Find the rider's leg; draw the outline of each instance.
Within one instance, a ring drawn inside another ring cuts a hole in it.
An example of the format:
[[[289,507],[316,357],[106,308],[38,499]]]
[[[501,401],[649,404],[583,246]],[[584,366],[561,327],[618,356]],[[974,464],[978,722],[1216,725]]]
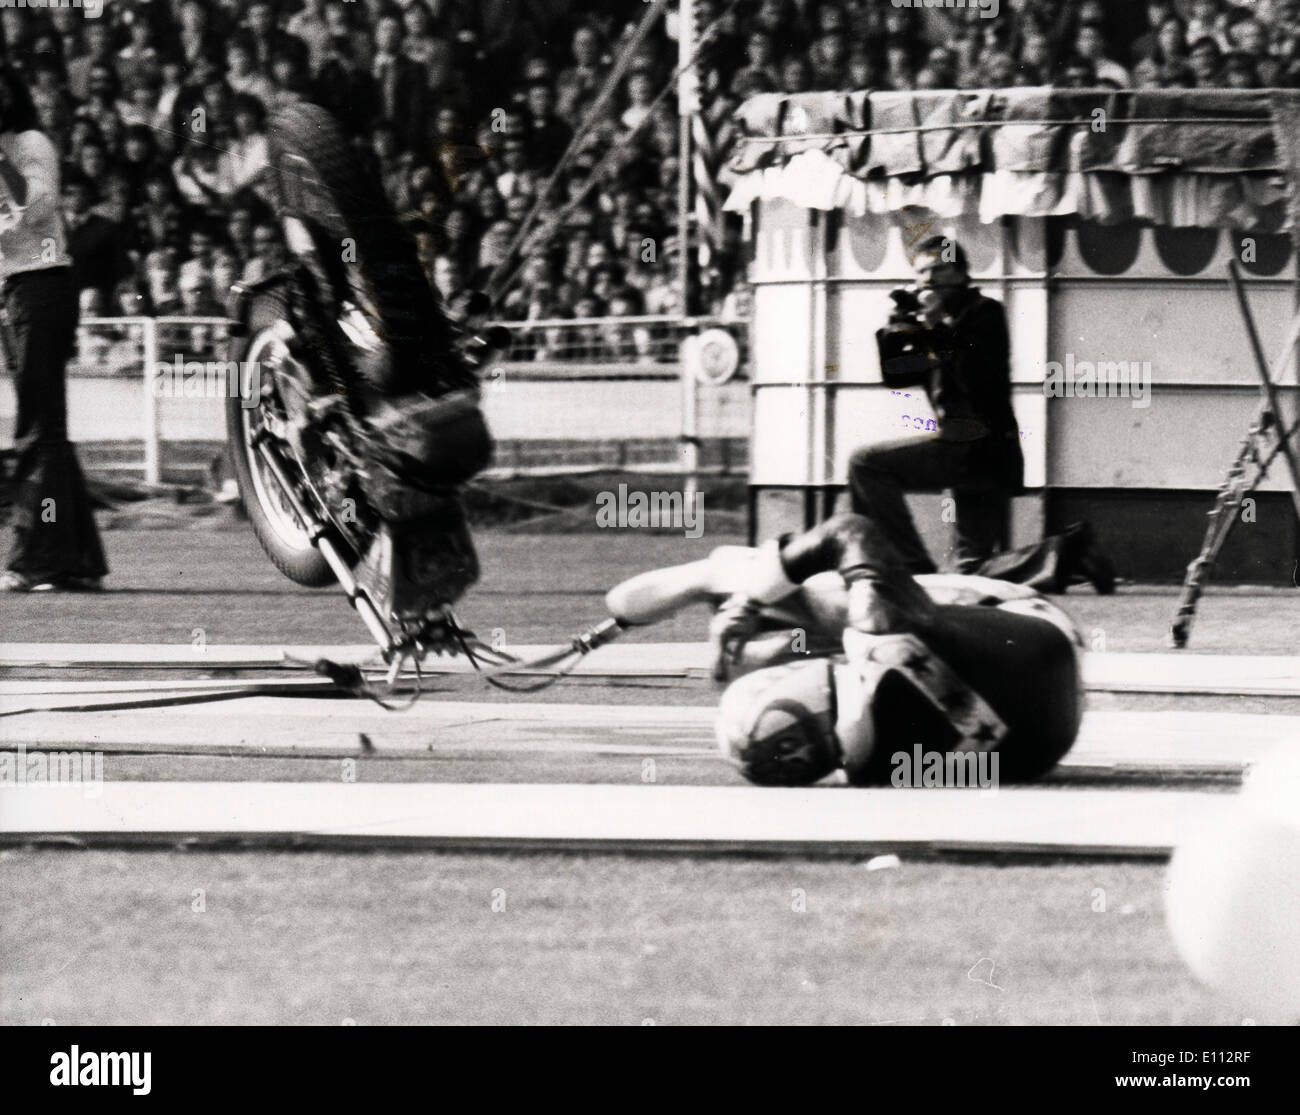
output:
[[[743,590],[746,579],[752,569],[758,551],[750,547],[725,546],[716,548],[707,559],[645,572],[620,583],[606,594],[606,604],[613,616],[626,625],[647,625],[668,617],[692,603],[712,602]]]

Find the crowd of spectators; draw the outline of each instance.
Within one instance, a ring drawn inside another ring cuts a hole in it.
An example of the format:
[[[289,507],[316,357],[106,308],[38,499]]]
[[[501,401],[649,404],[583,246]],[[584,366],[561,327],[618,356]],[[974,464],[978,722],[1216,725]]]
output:
[[[86,314],[220,314],[231,281],[255,279],[280,267],[285,252],[266,200],[267,116],[299,99],[321,103],[342,119],[379,172],[394,207],[414,233],[430,278],[448,300],[484,283],[499,266],[516,275],[497,308],[509,320],[545,320],[676,313],[677,107],[670,91],[677,55],[675,14],[661,20],[634,50],[627,49],[646,5],[637,0],[110,0],[93,20],[72,6],[0,8],[7,53],[26,73],[42,124],[65,159],[64,204]],[[700,27],[722,20],[700,55],[702,117],[721,149],[730,141],[734,109],[753,93],[829,89],[940,89],[1028,85],[1251,88],[1300,85],[1300,0],[1071,0],[1003,0],[995,19],[977,7],[939,8],[877,0],[696,0]],[[729,220],[715,227],[714,251],[690,293],[694,313],[744,313],[738,229]],[[630,64],[601,120],[585,121],[617,58],[630,53]],[[563,331],[538,330],[538,356],[558,356]],[[511,253],[520,227],[536,206],[538,218],[517,259]],[[576,134],[568,168],[541,195]]]

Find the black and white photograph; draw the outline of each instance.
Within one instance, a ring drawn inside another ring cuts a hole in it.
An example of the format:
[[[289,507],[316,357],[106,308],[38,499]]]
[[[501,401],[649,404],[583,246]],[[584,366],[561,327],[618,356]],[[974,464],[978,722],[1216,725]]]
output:
[[[22,1067],[41,1086],[165,1096],[161,1073],[199,1071],[206,1047],[179,1028],[872,1027],[903,1060],[1003,1026],[1047,1047],[1046,1027],[1096,1030],[1121,1052],[1069,1062],[1100,1094],[1249,1090],[1271,1030],[1300,1020],[1300,0],[0,0],[0,1025],[47,1028]]]

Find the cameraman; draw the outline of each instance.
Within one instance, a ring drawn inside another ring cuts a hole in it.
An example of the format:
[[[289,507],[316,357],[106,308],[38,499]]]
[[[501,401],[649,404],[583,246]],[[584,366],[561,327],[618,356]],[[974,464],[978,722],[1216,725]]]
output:
[[[1011,406],[1009,336],[1003,306],[971,286],[966,254],[955,241],[937,236],[922,241],[912,261],[921,279],[917,291],[894,291],[896,310],[889,325],[877,332],[884,383],[894,389],[923,385],[937,420],[936,434],[864,447],[854,454],[848,467],[852,510],[879,522],[914,575],[937,571],[919,536],[904,499],[904,492],[952,490],[956,507],[957,571],[971,574],[1007,543],[1009,499],[1021,489],[1024,471],[1017,423]]]

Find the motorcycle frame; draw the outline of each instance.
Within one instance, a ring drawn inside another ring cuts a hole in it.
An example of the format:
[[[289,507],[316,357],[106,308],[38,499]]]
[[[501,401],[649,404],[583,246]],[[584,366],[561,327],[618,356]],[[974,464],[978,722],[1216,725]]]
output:
[[[360,617],[380,650],[383,659],[390,667],[388,681],[390,686],[394,683],[405,659],[413,654],[418,659],[430,650],[456,650],[458,637],[465,634],[448,607],[444,607],[439,615],[428,617],[418,632],[399,637],[353,572],[353,567],[361,556],[328,517],[308,505],[298,493],[275,441],[263,427],[254,436],[253,447],[291,509],[302,525],[308,539],[326,561],[349,603]],[[250,304],[257,294],[283,284],[293,284],[293,275],[279,271],[253,284],[237,284],[231,289],[234,295],[232,336],[247,335]],[[440,632],[436,639],[429,638],[436,629]]]

